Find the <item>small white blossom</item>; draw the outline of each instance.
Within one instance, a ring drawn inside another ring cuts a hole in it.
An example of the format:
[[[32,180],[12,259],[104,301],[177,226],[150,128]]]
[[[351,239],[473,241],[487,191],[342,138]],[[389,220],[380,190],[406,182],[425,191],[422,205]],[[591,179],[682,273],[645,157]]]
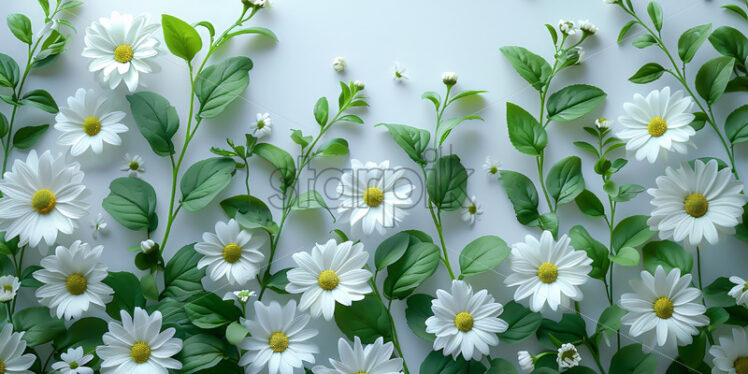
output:
[[[458,77],[458,75],[454,72],[444,72],[442,76],[442,80],[444,84],[448,86],[452,86],[457,83]]]
[[[574,21],[560,19],[558,22],[558,27],[561,32],[568,36],[574,35],[575,34],[577,30]]]
[[[272,132],[272,120],[269,113],[257,113],[256,118],[256,122],[250,125],[250,133],[255,137],[259,139],[269,136]]]
[[[574,367],[579,365],[581,361],[581,357],[577,351],[574,345],[569,343],[564,343],[558,350],[557,358],[556,359],[557,363],[561,369],[566,369]]]
[[[484,162],[483,167],[484,171],[489,175],[487,176],[495,177],[496,175],[496,177],[500,176],[500,167],[502,166],[502,162],[497,160],[493,160],[488,156],[487,156]]]
[[[473,195],[466,199],[465,200],[462,207],[462,220],[468,224],[473,225],[479,216],[483,214],[483,211],[480,204],[478,202],[475,195]]]
[[[15,297],[18,290],[20,286],[20,282],[18,278],[14,276],[10,275],[0,276],[0,303],[11,301]]]
[[[333,69],[338,72],[342,72],[346,68],[347,64],[347,62],[343,57],[339,56],[333,60]]]
[[[518,362],[521,369],[527,373],[531,373],[535,368],[534,364],[534,360],[531,354],[527,351],[519,351],[517,354],[518,358]]]
[[[579,29],[580,29],[586,34],[592,35],[596,33],[598,31],[598,27],[591,23],[589,20],[585,19],[586,20],[580,20],[577,22]]]
[[[406,68],[402,67],[400,63],[396,61],[393,68],[394,72],[394,77],[393,79],[397,81],[402,80],[406,80],[410,78],[406,75]]]
[[[731,283],[735,284],[728,293],[728,295],[736,299],[736,304],[748,307],[748,282],[741,278],[737,276],[732,276],[728,278]]]
[[[242,304],[246,304],[250,298],[256,296],[256,291],[251,291],[244,289],[246,290],[231,291],[226,293],[223,298],[225,300],[236,300],[242,303]]]
[[[98,213],[94,219],[92,219],[90,226],[92,230],[92,235],[94,239],[98,239],[99,234],[106,233],[108,229],[108,225],[104,218],[103,213]]]
[[[136,154],[132,155],[126,153],[123,157],[125,161],[123,165],[120,170],[128,172],[130,177],[137,177],[139,173],[145,173],[144,162],[141,156]]]
[[[602,117],[595,121],[595,125],[600,129],[605,129],[610,127],[611,123],[611,122],[609,119]]]
[[[151,239],[148,239],[141,241],[140,246],[141,247],[141,251],[146,254],[151,252],[158,247],[156,243]]]

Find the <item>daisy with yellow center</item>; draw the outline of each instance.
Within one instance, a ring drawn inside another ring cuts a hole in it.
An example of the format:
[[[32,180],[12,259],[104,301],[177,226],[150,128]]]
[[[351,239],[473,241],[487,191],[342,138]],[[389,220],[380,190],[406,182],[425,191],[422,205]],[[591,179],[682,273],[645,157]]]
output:
[[[55,118],[56,122],[55,129],[60,132],[57,143],[64,146],[69,146],[71,155],[78,156],[90,150],[95,154],[102,154],[105,144],[119,146],[122,141],[120,135],[130,129],[122,122],[126,116],[125,112],[113,110],[107,96],[92,90],[86,90],[82,88],[77,90],[74,96],[67,98],[68,106],[61,108]]]
[[[472,225],[478,220],[479,216],[483,214],[483,210],[477,199],[475,195],[473,195],[468,198],[466,198],[463,204],[462,209],[462,220],[468,224]]]
[[[330,367],[319,365],[313,367],[312,370],[315,374],[348,374],[352,373],[361,374],[398,374],[403,372],[403,360],[400,358],[393,358],[394,344],[391,342],[384,343],[383,338],[379,337],[371,344],[363,345],[359,337],[355,335],[352,345],[343,338],[338,339],[338,349],[340,360],[329,358]]]
[[[84,354],[83,346],[74,348],[70,348],[61,354],[61,361],[52,364],[52,369],[61,374],[93,374],[93,369],[84,366],[94,359],[92,354]]]
[[[122,165],[120,169],[122,171],[128,172],[130,177],[137,177],[139,173],[144,173],[145,171],[143,158],[139,155],[126,153],[123,157],[125,162]]]
[[[23,339],[24,332],[17,333],[13,331],[13,324],[7,323],[0,328],[0,373],[17,374],[31,374],[30,368],[36,360],[36,356],[30,353],[23,354],[26,350],[27,341]]]
[[[250,125],[250,134],[256,138],[261,139],[271,135],[272,131],[272,120],[269,113],[257,113],[256,118],[256,122]]]
[[[20,287],[20,281],[17,277],[10,275],[0,276],[0,303],[8,302],[12,300],[16,297],[17,292]]]
[[[741,305],[748,308],[748,281],[746,281],[742,278],[737,276],[730,276],[729,281],[735,285],[728,291],[728,295],[734,298],[737,305]]]
[[[263,233],[241,229],[236,220],[232,219],[227,222],[217,222],[215,226],[215,233],[203,233],[203,240],[195,245],[195,250],[204,256],[198,263],[198,268],[208,268],[207,272],[213,281],[226,281],[231,285],[238,286],[245,285],[258,274],[264,256],[259,250],[265,245],[266,237]]]
[[[713,374],[748,374],[748,336],[745,327],[734,327],[727,333],[720,334],[713,345],[709,349],[709,353],[713,358],[712,362],[713,366],[712,371]]]
[[[490,156],[486,156],[485,160],[483,164],[483,169],[489,177],[500,177],[500,169],[502,165],[501,161],[492,160]]]

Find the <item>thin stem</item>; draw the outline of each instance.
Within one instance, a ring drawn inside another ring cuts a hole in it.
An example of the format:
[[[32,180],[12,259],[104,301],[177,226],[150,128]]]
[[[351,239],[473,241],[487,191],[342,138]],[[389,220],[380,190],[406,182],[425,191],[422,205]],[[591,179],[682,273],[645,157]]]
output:
[[[451,268],[451,265],[449,261],[447,249],[445,243],[441,222],[440,210],[438,210],[438,214],[434,212],[434,207],[430,197],[427,197],[428,201],[428,205],[431,216],[440,238],[441,247],[443,255],[441,259],[442,262],[445,266],[452,280],[456,279],[454,273]],[[424,165],[421,165],[421,169],[425,179],[427,175]]]
[[[605,374],[605,370],[602,365],[599,356],[599,354],[592,344],[587,341],[586,340],[585,344],[588,348],[599,370],[601,374]]]
[[[403,359],[403,367],[405,374],[409,374],[409,370],[401,349],[399,340],[391,312],[391,308],[392,300],[389,298],[387,306],[387,312],[393,336],[393,343],[398,353],[399,357]]]
[[[536,156],[536,163],[538,172],[539,180],[540,185],[546,200],[549,208],[551,212],[555,212],[555,208],[548,194],[545,183],[544,176],[544,154],[542,151],[540,155]]]
[[[697,261],[697,272],[698,286],[700,290],[703,290],[702,280],[701,269],[700,250],[699,246],[696,247]]]
[[[13,323],[13,312],[12,314],[11,306],[9,302],[5,302],[8,315],[9,321],[12,325]]]

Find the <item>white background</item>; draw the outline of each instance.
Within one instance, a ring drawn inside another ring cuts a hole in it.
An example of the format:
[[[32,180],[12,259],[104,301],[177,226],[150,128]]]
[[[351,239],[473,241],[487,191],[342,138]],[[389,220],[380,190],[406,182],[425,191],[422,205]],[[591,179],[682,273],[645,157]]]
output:
[[[592,159],[571,145],[572,140],[589,140],[581,128],[600,116],[616,119],[633,94],[677,84],[669,75],[646,86],[632,84],[626,79],[647,61],[669,66],[654,47],[640,51],[629,44],[640,31],[636,29],[622,47],[615,44],[619,28],[629,19],[622,11],[599,0],[449,1],[279,1],[256,17],[253,23],[271,28],[281,40],[276,44],[263,37],[239,37],[213,57],[217,61],[232,55],[248,55],[254,62],[250,85],[243,98],[216,119],[204,121],[186,156],[185,166],[210,156],[209,147],[223,145],[226,138],[241,139],[258,111],[271,113],[274,133],[266,140],[297,154],[288,129],[302,129],[309,135],[318,129],[311,112],[317,98],[324,95],[336,104],[340,80],[364,80],[371,107],[361,113],[366,125],[336,125],[328,137],[346,137],[351,144],[351,157],[366,161],[391,160],[393,165],[414,166],[383,128],[372,127],[379,122],[401,123],[432,130],[435,122],[432,103],[419,98],[424,90],[443,92],[440,73],[453,70],[459,74],[458,89],[482,89],[490,91],[481,98],[453,108],[450,116],[478,113],[487,121],[462,123],[445,144],[476,172],[470,179],[469,191],[477,196],[485,212],[472,228],[461,221],[458,213],[445,213],[445,233],[453,268],[458,269],[459,250],[477,236],[495,234],[511,244],[537,232],[518,224],[506,195],[498,182],[485,176],[480,166],[487,155],[503,161],[505,168],[520,171],[537,180],[533,158],[516,152],[507,139],[504,102],[510,101],[537,113],[538,96],[499,53],[499,46],[521,45],[551,60],[553,48],[543,23],[556,24],[559,18],[588,19],[601,28],[586,44],[587,58],[585,64],[565,70],[555,79],[551,92],[571,83],[592,83],[608,93],[608,100],[592,114],[575,122],[550,125],[547,166],[570,154],[582,155],[588,188],[602,196],[600,178],[592,172]],[[155,23],[166,12],[192,23],[209,19],[220,31],[235,20],[241,7],[239,0],[134,0],[118,2],[89,0],[72,20],[78,29],[67,51],[53,67],[33,72],[26,87],[48,89],[62,107],[78,87],[102,89],[87,70],[87,60],[80,56],[85,28],[93,21],[116,10],[123,13],[150,13]],[[109,234],[94,242],[86,219],[74,238],[105,245],[104,260],[113,271],[137,271],[126,249],[144,238],[118,225],[100,206],[111,180],[126,174],[119,170],[125,152],[142,154],[147,172],[142,176],[158,190],[160,225],[153,237],[160,238],[165,227],[171,174],[168,160],[154,155],[134,124],[124,97],[126,90],[122,86],[110,96],[129,115],[125,122],[130,128],[121,147],[106,147],[102,156],[80,158],[90,191],[91,217],[103,211],[111,229]],[[664,40],[675,51],[677,38],[687,28],[709,22],[745,29],[745,23],[718,6],[739,1],[662,0],[665,15]],[[293,265],[289,255],[327,240],[333,227],[349,231],[346,222],[334,223],[324,211],[293,213],[285,229],[273,271]],[[141,78],[146,87],[168,98],[177,107],[184,127],[189,93],[186,66],[163,48],[157,60],[163,71]],[[704,281],[706,285],[719,276],[742,275],[748,260],[745,244],[728,237],[715,247],[704,248]],[[201,234],[226,217],[215,203],[199,213],[180,212],[166,250],[167,260],[181,245],[200,240]],[[415,373],[431,346],[411,333],[404,319],[405,302],[396,302],[392,309],[410,370]],[[672,154],[668,161],[652,165],[634,160],[615,179],[620,183],[637,183],[650,188],[667,165],[678,165],[682,158]],[[559,208],[562,234],[575,224],[583,224],[604,243],[608,234],[604,223],[582,216],[573,203]],[[600,281],[591,281],[583,287],[585,298],[581,305],[591,331],[607,301]],[[487,288],[502,304],[511,300],[513,291],[502,284],[508,268],[505,263],[494,272],[469,279],[475,288]],[[337,328],[318,320],[312,323],[321,331],[315,342],[322,348],[316,361],[326,364],[328,356],[337,358]],[[697,148],[686,159],[709,155],[724,158],[724,152],[708,126],[695,136]],[[251,182],[253,194],[264,199],[274,193],[269,184],[270,166],[254,159]],[[437,237],[428,212],[421,204],[412,210],[400,229],[419,229]],[[37,31],[42,14],[35,0],[5,1],[1,13],[23,12],[32,16]],[[529,349],[535,354],[541,349],[532,339],[518,345],[500,345],[492,350],[492,357],[505,357],[516,364],[516,350]],[[618,217],[650,213],[648,194],[643,194],[631,202],[619,206]],[[0,30],[1,51],[23,61],[25,49],[6,29]],[[17,118],[19,126],[53,122],[52,116],[24,107]],[[745,96],[726,95],[714,109],[718,120],[723,121],[731,109],[745,102]],[[639,267],[616,271],[616,297],[630,290],[626,280],[638,276]],[[450,285],[443,267],[418,292],[430,293]],[[52,128],[35,148],[67,151],[56,143],[58,132]],[[697,66],[717,54],[707,41],[690,66]],[[229,188],[218,199],[244,192],[241,170]],[[393,82],[392,62],[401,61],[410,80]],[[335,73],[330,65],[335,56],[345,56],[349,65],[344,73]],[[342,158],[313,163],[316,168],[348,166],[348,159]],[[748,176],[745,147],[736,151],[741,173]],[[360,237],[372,255],[382,236]],[[662,372],[677,353],[662,350],[659,367]],[[26,289],[21,297],[29,304],[34,296]],[[590,357],[584,353],[584,366],[595,367]],[[608,363],[612,350],[603,352],[603,363]],[[38,261],[40,255],[32,253],[26,261]],[[558,319],[561,314],[545,313],[544,317]],[[270,294],[266,299],[288,299]],[[695,76],[695,67],[689,68],[689,77]],[[25,157],[25,153],[17,152],[12,157]],[[184,139],[182,130],[175,139]]]

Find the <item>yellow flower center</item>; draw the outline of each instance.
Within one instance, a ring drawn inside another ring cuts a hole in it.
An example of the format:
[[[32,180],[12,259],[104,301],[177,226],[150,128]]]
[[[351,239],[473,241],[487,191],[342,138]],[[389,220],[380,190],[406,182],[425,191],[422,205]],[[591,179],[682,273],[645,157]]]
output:
[[[748,374],[748,358],[744,357],[738,357],[734,362],[734,368],[737,374]]]
[[[138,342],[132,346],[130,354],[133,361],[138,364],[142,364],[149,360],[151,353],[151,349],[149,345],[144,342]]]
[[[1,357],[0,360],[0,374],[4,374],[6,371],[6,366],[4,361]]]
[[[275,352],[279,353],[284,351],[288,348],[289,344],[289,340],[286,334],[282,332],[274,332],[270,337],[268,343],[271,349]]]
[[[31,204],[35,211],[41,214],[47,214],[51,212],[55,207],[56,203],[56,198],[53,192],[47,189],[40,189],[33,195],[32,199]]]
[[[358,371],[357,374],[367,374],[367,372],[363,371]]]
[[[79,366],[80,365],[76,362],[71,362],[69,365],[70,369],[73,369],[74,370],[78,368]]]
[[[138,162],[132,161],[129,164],[129,169],[132,170],[138,170],[140,166]]]
[[[234,243],[230,243],[224,247],[223,252],[223,257],[225,261],[232,264],[238,261],[241,257],[242,252],[242,248],[238,245]]]
[[[475,214],[477,213],[477,207],[474,205],[469,205],[467,209],[469,213],[474,215]]]
[[[748,291],[748,282],[747,280],[744,284],[742,291],[743,292],[744,292]]]
[[[490,171],[489,169],[490,174],[497,174],[498,172],[498,168],[495,166],[491,166]]]
[[[556,266],[551,263],[547,262],[540,265],[538,269],[537,274],[538,278],[544,283],[548,284],[552,283],[557,279],[558,275],[558,270]]]
[[[370,187],[364,192],[363,199],[366,204],[371,207],[377,207],[382,203],[384,198],[382,190],[376,187]]]
[[[265,125],[265,121],[263,120],[258,120],[257,123],[257,128],[260,129],[264,128]]]
[[[114,52],[114,56],[115,60],[121,63],[126,63],[130,62],[133,58],[134,52],[132,48],[128,45],[119,45]]]
[[[328,291],[335,289],[339,283],[339,278],[335,272],[331,270],[326,270],[321,272],[318,278],[318,283],[321,288]]]
[[[3,290],[7,292],[12,292],[13,290],[13,286],[9,284],[5,284],[4,286],[3,284]]]
[[[698,193],[693,193],[686,197],[684,203],[686,212],[693,217],[698,218],[703,216],[707,213],[708,209],[708,201],[702,194]]]
[[[667,129],[667,122],[663,118],[659,117],[653,117],[650,121],[647,127],[649,134],[654,137],[658,137],[663,135]]]
[[[79,295],[85,292],[87,288],[87,281],[85,277],[76,273],[74,273],[67,277],[66,283],[66,287],[69,293],[73,295]]]
[[[84,121],[82,125],[85,133],[90,136],[93,136],[99,133],[101,129],[101,123],[99,119],[92,116],[88,116]]]
[[[571,349],[564,351],[562,354],[562,361],[564,361],[568,360],[573,361],[574,359],[574,357],[577,352],[573,349]]]
[[[455,327],[459,330],[463,332],[467,332],[471,330],[473,326],[474,322],[473,317],[469,313],[465,312],[459,312],[455,317],[454,321]]]
[[[655,301],[653,310],[654,309],[656,316],[662,319],[667,319],[671,318],[674,310],[674,305],[672,301],[667,297],[660,297]]]

